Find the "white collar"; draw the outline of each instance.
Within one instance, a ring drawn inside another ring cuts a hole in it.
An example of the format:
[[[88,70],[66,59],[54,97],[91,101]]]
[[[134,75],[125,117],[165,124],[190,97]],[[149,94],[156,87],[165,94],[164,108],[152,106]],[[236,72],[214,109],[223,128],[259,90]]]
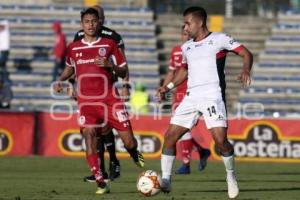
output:
[[[83,37],[81,41],[84,45],[85,44],[89,46],[93,46],[96,42],[97,44],[101,39],[101,37],[99,37],[96,41],[90,42],[85,41]]]

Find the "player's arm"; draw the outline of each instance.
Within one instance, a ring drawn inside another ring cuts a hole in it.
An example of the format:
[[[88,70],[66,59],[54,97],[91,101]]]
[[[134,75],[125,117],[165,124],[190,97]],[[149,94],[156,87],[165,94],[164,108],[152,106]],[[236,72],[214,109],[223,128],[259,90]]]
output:
[[[66,80],[70,78],[75,72],[74,66],[71,64],[73,63],[72,60],[70,53],[70,46],[69,44],[67,51],[66,61],[66,65],[62,73],[58,79],[58,81],[53,85],[54,89],[54,91],[58,92],[58,93],[62,91],[62,84],[61,82]]]
[[[73,66],[71,66],[67,65],[64,69],[64,70],[60,76],[58,80],[59,81],[64,81],[69,79],[73,75],[75,71]]]
[[[169,70],[166,76],[165,77],[164,81],[162,86],[166,86],[167,85],[173,80],[175,76],[175,72],[177,72],[173,69],[169,69]]]
[[[118,66],[113,64],[112,70],[116,73],[115,74],[123,79],[127,76],[128,76],[129,73],[127,64],[126,64],[122,66]]]
[[[130,87],[129,78],[129,68],[127,65],[127,72],[125,76],[122,80],[122,85],[121,92],[120,94],[123,100],[128,101],[130,100],[130,90],[129,90],[131,86]],[[127,60],[126,57],[125,53],[124,48],[122,48],[119,44],[119,48],[123,55],[126,60]],[[122,46],[124,47],[124,45]]]
[[[125,52],[125,44],[122,37],[121,36],[121,35],[116,32],[114,32],[116,34],[114,34],[115,36],[115,40],[117,44],[117,46],[119,50],[123,56],[123,57],[127,63],[127,60]],[[127,64],[127,72],[124,78],[122,78],[123,86],[124,92],[126,89],[127,96],[129,96],[129,90],[128,90],[130,86],[129,86],[128,82],[129,84],[129,69]]]
[[[243,68],[242,72],[238,75],[237,80],[241,82],[242,86],[245,87],[251,84],[251,77],[250,72],[252,68],[253,62],[253,56],[251,52],[245,47],[237,53],[237,54],[243,58]]]
[[[182,67],[178,70],[178,72],[173,79],[173,80],[166,85],[163,86],[158,89],[157,93],[158,101],[160,102],[162,99],[165,93],[181,84],[181,83],[187,79],[188,72],[187,69],[188,68]]]
[[[74,73],[75,71],[74,72],[74,67],[70,66],[67,65],[64,69],[64,70],[58,79],[58,80],[53,86],[55,92],[59,93],[61,92],[63,88],[62,87],[62,81],[68,80]]]
[[[250,72],[252,67],[253,61],[253,56],[251,52],[244,46],[242,45],[237,41],[229,35],[224,34],[220,34],[219,43],[220,41],[221,47],[221,48],[226,49],[230,51],[235,53],[243,58],[243,68],[242,72],[238,75],[237,80],[239,80],[244,88],[249,85],[250,85],[251,81]]]

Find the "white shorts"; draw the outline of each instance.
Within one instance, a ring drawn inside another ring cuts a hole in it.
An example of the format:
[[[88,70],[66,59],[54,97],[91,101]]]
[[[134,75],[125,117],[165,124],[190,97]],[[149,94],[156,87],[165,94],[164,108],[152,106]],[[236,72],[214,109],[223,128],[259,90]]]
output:
[[[186,132],[178,141],[183,141],[192,139],[192,135],[190,131]]]
[[[210,129],[216,127],[227,127],[227,119],[225,105],[222,98],[211,99],[203,98],[199,98],[199,96],[186,96],[175,111],[171,119],[171,124],[178,125],[190,129],[196,124],[199,117],[203,115],[207,129]]]

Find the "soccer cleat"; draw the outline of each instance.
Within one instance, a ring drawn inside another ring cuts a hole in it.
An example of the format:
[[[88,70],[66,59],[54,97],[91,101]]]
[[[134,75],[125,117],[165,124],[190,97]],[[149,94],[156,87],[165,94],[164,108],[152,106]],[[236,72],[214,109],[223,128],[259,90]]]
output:
[[[205,168],[207,164],[207,160],[211,154],[210,150],[208,149],[203,149],[199,151],[200,157],[200,161],[198,166],[198,170],[201,171],[203,171]]]
[[[89,176],[84,177],[83,181],[84,179],[84,182],[89,182],[93,183],[96,182],[95,176],[93,175]],[[102,175],[103,173],[103,177],[106,181],[108,179],[108,175],[107,172],[103,172]]]
[[[175,170],[175,174],[190,174],[190,166],[188,165],[183,164],[176,172]]]
[[[135,158],[133,158],[133,159],[135,163],[138,167],[143,168],[145,164],[144,158],[142,154],[138,151],[137,150],[137,154]]]
[[[96,191],[96,194],[101,194],[110,193],[110,189],[108,185],[104,182],[100,182],[99,184],[98,182],[98,187]]]
[[[109,169],[110,168],[109,178],[112,182],[115,179],[120,177],[120,164],[118,160],[116,161],[112,161],[111,160],[110,165]]]
[[[228,187],[228,194],[229,198],[233,199],[237,197],[239,193],[239,190],[236,178],[234,171],[233,173],[227,173],[227,177],[226,179]]]
[[[162,179],[161,183],[161,187],[160,187],[162,192],[165,193],[169,193],[171,190],[171,184],[170,180],[166,179]]]

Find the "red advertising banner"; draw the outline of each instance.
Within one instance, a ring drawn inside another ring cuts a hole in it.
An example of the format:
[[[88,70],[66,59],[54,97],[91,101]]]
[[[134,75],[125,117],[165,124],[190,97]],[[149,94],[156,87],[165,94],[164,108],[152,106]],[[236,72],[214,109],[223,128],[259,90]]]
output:
[[[291,162],[300,162],[300,120],[295,120],[273,119],[252,120],[242,119],[229,119],[228,138],[233,144],[237,160],[252,161]],[[38,125],[38,154],[44,156],[85,156],[85,145],[77,123],[77,114],[71,114],[57,113],[53,114],[47,113],[39,113],[37,121]],[[34,127],[35,121],[34,113],[20,113],[0,112],[0,155],[16,155],[20,156],[33,154]],[[139,150],[144,154],[145,158],[159,158],[163,143],[163,136],[168,127],[170,118],[169,116],[164,116],[160,117],[154,116],[134,116],[131,120],[134,133],[139,145]],[[210,159],[220,160],[220,157],[209,132],[206,129],[204,122],[201,119],[192,131],[194,139],[203,146],[210,149],[212,153]],[[116,134],[116,147],[119,157],[129,157],[120,138]],[[193,152],[193,159],[199,159],[197,152]]]
[[[300,162],[300,124],[298,120],[284,120],[268,119],[258,120],[235,119],[229,120],[228,137],[234,145],[236,160],[255,161]],[[76,114],[72,115],[69,120],[56,120],[47,113],[42,113],[39,120],[41,128],[40,135],[40,154],[47,156],[84,156],[84,150],[85,148],[83,139],[79,132],[78,126],[76,120]],[[159,158],[163,143],[163,136],[168,127],[170,118],[166,116],[158,118],[155,116],[134,116],[131,120],[135,135],[138,141],[140,151],[144,154],[145,158]],[[194,137],[203,147],[210,148],[212,154],[211,159],[221,160],[210,134],[206,129],[204,122],[201,119],[198,124],[192,131]],[[116,136],[116,147],[119,157],[129,157],[120,138]],[[199,159],[198,154],[193,152],[193,159]],[[57,114],[57,117],[62,118],[66,117],[66,114]]]
[[[20,113],[4,112],[0,112],[0,156],[7,155],[11,155],[24,156],[33,154],[33,149],[34,127],[34,113]]]
[[[48,156],[78,156],[76,155],[84,156],[84,142],[80,133],[79,128],[77,124],[77,114],[53,113],[39,113],[38,119],[39,123],[38,125],[39,133],[39,155]]]
[[[293,162],[300,162],[300,121],[298,120],[267,119],[257,120],[247,120],[230,120],[229,125],[228,135],[230,139],[234,146],[235,153],[237,160],[254,161],[260,161]],[[220,159],[215,153],[214,148],[212,143],[210,148],[213,149],[213,155],[216,159]]]

